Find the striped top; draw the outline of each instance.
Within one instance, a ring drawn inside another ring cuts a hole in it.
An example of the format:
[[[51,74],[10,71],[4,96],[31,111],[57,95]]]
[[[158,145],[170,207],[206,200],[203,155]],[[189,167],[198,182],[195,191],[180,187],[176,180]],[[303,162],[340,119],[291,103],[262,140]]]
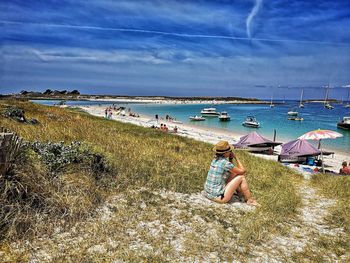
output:
[[[219,197],[220,195],[224,193],[225,188],[227,179],[230,175],[230,170],[235,166],[224,157],[218,157],[220,158],[215,158],[211,163],[210,168],[208,172],[207,178],[204,186],[204,190],[207,197],[211,199]]]

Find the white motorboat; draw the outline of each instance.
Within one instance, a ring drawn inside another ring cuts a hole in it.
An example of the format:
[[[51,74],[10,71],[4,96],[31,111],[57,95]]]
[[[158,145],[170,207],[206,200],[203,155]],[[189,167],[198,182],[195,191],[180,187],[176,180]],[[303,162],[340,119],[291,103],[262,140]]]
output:
[[[325,103],[324,106],[326,109],[334,109],[334,105],[333,107],[330,103]]]
[[[229,114],[225,111],[223,111],[220,113],[219,120],[222,121],[230,121],[230,115],[227,115]]]
[[[196,116],[192,116],[188,118],[192,121],[205,121],[205,118],[203,116],[199,116],[195,115]]]
[[[350,117],[343,117],[342,121],[341,121],[337,123],[337,127],[342,129],[349,130],[350,130]]]
[[[241,124],[246,127],[258,128],[260,127],[260,123],[258,122],[254,116],[247,116],[246,120]]]
[[[293,110],[291,110],[286,113],[290,116],[297,116],[298,114],[298,112]]]
[[[181,124],[183,124],[183,122],[177,120],[173,120],[172,123]]]
[[[201,111],[201,115],[203,116],[212,117],[216,117],[220,115],[220,113],[218,112],[216,112],[216,108],[210,107],[212,108],[205,108]]]

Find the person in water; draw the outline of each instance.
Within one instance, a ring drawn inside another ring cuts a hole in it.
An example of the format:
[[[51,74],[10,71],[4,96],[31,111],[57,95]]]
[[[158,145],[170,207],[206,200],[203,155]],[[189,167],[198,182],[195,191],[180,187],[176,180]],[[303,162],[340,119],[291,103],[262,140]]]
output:
[[[254,198],[252,198],[245,175],[246,170],[238,158],[233,152],[233,147],[226,141],[219,141],[213,149],[216,155],[211,164],[204,187],[204,191],[207,198],[219,203],[225,203],[229,202],[236,191],[239,195],[243,196],[247,204],[256,206],[259,205]],[[237,165],[234,165],[233,161],[234,159]]]

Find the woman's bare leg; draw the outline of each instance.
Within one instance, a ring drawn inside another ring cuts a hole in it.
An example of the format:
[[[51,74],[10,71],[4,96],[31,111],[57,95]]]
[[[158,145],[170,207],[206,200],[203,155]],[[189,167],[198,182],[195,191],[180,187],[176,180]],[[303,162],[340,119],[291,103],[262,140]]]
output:
[[[244,196],[246,202],[247,201],[250,199],[251,199],[251,193],[249,189],[247,181],[245,177],[243,177],[242,182],[240,186],[240,189],[239,189],[243,196]]]
[[[226,185],[224,194],[224,198],[222,200],[220,197],[213,200],[219,203],[226,203],[231,200],[232,197],[237,188],[240,186],[244,177],[242,176],[237,176],[233,178],[232,178],[228,184]]]
[[[245,177],[244,177],[240,186],[239,189],[237,189],[244,197],[247,204],[256,206],[260,206],[259,205],[253,197],[252,199],[252,196],[248,186],[248,184]]]
[[[253,199],[246,180],[244,176],[241,184],[236,190],[239,196],[243,196],[247,204],[252,205],[259,206],[259,205],[254,198]]]

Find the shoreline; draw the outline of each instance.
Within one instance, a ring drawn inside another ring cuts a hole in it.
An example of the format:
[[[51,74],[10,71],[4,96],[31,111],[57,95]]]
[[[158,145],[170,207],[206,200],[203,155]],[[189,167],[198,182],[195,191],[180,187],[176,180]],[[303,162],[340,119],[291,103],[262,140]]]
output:
[[[266,100],[262,100],[251,98],[235,98],[231,97],[211,98],[197,97],[199,98],[180,97],[176,97],[148,96],[117,96],[113,97],[94,95],[65,96],[27,96],[9,95],[5,95],[16,99],[37,100],[54,100],[65,101],[69,100],[76,101],[82,100],[80,101],[112,102],[119,103],[123,102],[130,103],[136,103],[169,104],[216,104],[214,105],[223,104],[270,104],[270,101]],[[274,104],[282,104],[284,103],[277,102]]]
[[[91,101],[112,102],[118,103],[122,102],[133,103],[139,103],[162,104],[211,104],[215,105],[224,104],[261,104],[266,105],[264,104],[269,104],[271,103],[267,101],[253,100],[223,100],[207,99],[209,100],[201,99],[195,99],[191,100],[187,99],[179,99],[181,98],[176,99],[166,98],[168,99],[156,98],[157,97],[151,98],[125,98],[122,97],[118,98],[97,98],[99,99],[90,98],[85,100]]]
[[[176,126],[178,127],[178,131],[175,135],[191,138],[200,141],[213,144],[220,140],[226,140],[232,144],[238,142],[240,138],[246,134],[241,134],[230,131],[226,131],[219,128],[207,127],[198,127],[198,126],[185,123],[175,123],[170,121],[162,120],[157,121],[151,116],[143,114],[139,114],[140,117],[122,116],[113,114],[112,120],[119,121],[149,128],[153,125],[159,125],[162,123],[166,124],[169,128],[169,133],[172,133],[172,129]],[[345,153],[338,150],[333,150],[335,155],[325,156],[324,159],[326,165],[325,168],[334,172],[338,173],[342,163],[344,160],[350,162],[348,153]],[[81,106],[79,108],[91,115],[104,118],[104,114],[105,106]],[[253,153],[254,156],[270,160],[277,161],[278,155],[273,155],[257,154]],[[297,169],[301,173],[307,178],[309,178],[310,173],[306,173],[298,168],[300,166],[289,165],[289,167]],[[277,140],[285,144],[286,140]],[[305,165],[300,165],[301,169]],[[279,148],[276,147],[277,152]]]

